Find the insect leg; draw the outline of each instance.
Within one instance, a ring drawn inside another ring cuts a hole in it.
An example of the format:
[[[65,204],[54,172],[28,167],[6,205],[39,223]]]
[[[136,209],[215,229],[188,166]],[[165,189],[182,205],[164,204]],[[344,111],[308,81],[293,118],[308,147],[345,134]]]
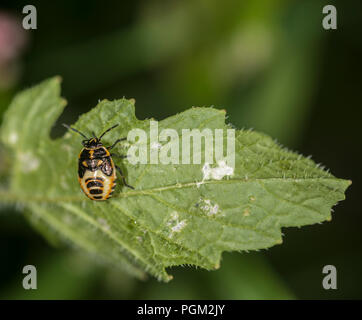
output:
[[[127,138],[120,138],[122,139],[117,139],[112,146],[108,147],[109,148],[106,148],[110,150],[116,146],[116,144],[122,141],[127,140]]]
[[[119,172],[121,176],[123,184],[129,188],[134,189],[134,187],[129,185],[128,183],[127,185],[127,183],[121,169],[116,165],[115,168],[116,166],[116,168]]]

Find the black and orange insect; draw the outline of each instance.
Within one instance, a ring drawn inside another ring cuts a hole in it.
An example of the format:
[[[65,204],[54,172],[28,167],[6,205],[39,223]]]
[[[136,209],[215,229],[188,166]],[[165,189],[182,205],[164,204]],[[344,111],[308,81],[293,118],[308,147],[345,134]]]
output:
[[[101,141],[102,137],[111,130],[118,126],[118,123],[104,132],[98,137],[92,132],[93,138],[88,138],[80,131],[65,124],[63,126],[72,131],[76,132],[86,139],[82,141],[83,149],[80,151],[78,163],[78,180],[83,191],[89,199],[94,200],[101,201],[109,199],[112,195],[116,186],[116,180],[117,178],[116,169],[118,170],[125,186],[134,189],[132,186],[128,185],[120,168],[114,164],[112,157],[117,155],[111,153],[108,151],[112,149],[120,142],[126,140],[126,138],[117,139],[110,147],[105,147]],[[122,158],[127,156],[118,156]]]

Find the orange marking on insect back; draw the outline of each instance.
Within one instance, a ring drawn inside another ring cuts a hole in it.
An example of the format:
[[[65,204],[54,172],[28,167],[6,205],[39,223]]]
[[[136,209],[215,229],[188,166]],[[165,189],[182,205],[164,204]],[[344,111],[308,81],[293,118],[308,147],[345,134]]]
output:
[[[95,158],[94,157],[94,150],[89,150],[90,158],[91,159]]]
[[[111,180],[109,184],[109,190],[107,194],[106,194],[104,198],[107,199],[109,198],[110,194],[113,190],[112,191],[112,187],[114,183],[115,178],[113,177],[110,178]]]
[[[80,152],[78,156],[78,158],[80,158],[82,153],[84,149],[84,147]]]

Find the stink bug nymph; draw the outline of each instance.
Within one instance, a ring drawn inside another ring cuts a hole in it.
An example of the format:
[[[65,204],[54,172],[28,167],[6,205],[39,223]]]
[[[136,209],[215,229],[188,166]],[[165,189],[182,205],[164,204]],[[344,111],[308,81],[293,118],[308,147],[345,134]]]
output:
[[[100,201],[109,199],[112,195],[115,189],[117,176],[116,169],[118,170],[125,186],[134,189],[132,186],[128,185],[124,177],[120,168],[114,164],[112,156],[117,156],[108,151],[112,149],[121,141],[127,140],[126,138],[118,139],[109,147],[104,146],[101,141],[102,137],[111,130],[119,126],[117,124],[103,132],[99,138],[93,133],[93,138],[88,138],[81,132],[65,124],[62,125],[72,131],[76,132],[85,138],[82,142],[83,147],[78,157],[78,180],[83,191],[89,199]]]

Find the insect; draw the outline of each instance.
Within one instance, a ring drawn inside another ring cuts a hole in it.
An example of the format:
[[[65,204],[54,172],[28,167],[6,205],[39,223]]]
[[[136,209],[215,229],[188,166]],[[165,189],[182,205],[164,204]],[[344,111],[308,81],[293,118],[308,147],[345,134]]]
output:
[[[94,200],[101,201],[109,199],[112,195],[115,189],[117,176],[116,169],[119,171],[124,185],[134,190],[132,186],[128,185],[120,168],[114,164],[112,156],[118,156],[110,153],[109,150],[113,149],[119,142],[126,140],[126,138],[117,139],[109,148],[104,146],[101,141],[102,137],[111,130],[119,126],[117,124],[103,132],[99,138],[92,132],[93,138],[88,138],[80,131],[65,124],[63,124],[64,127],[79,134],[85,138],[82,142],[83,147],[78,157],[78,180],[83,191],[89,199]],[[127,156],[119,156],[118,157],[124,158]]]

